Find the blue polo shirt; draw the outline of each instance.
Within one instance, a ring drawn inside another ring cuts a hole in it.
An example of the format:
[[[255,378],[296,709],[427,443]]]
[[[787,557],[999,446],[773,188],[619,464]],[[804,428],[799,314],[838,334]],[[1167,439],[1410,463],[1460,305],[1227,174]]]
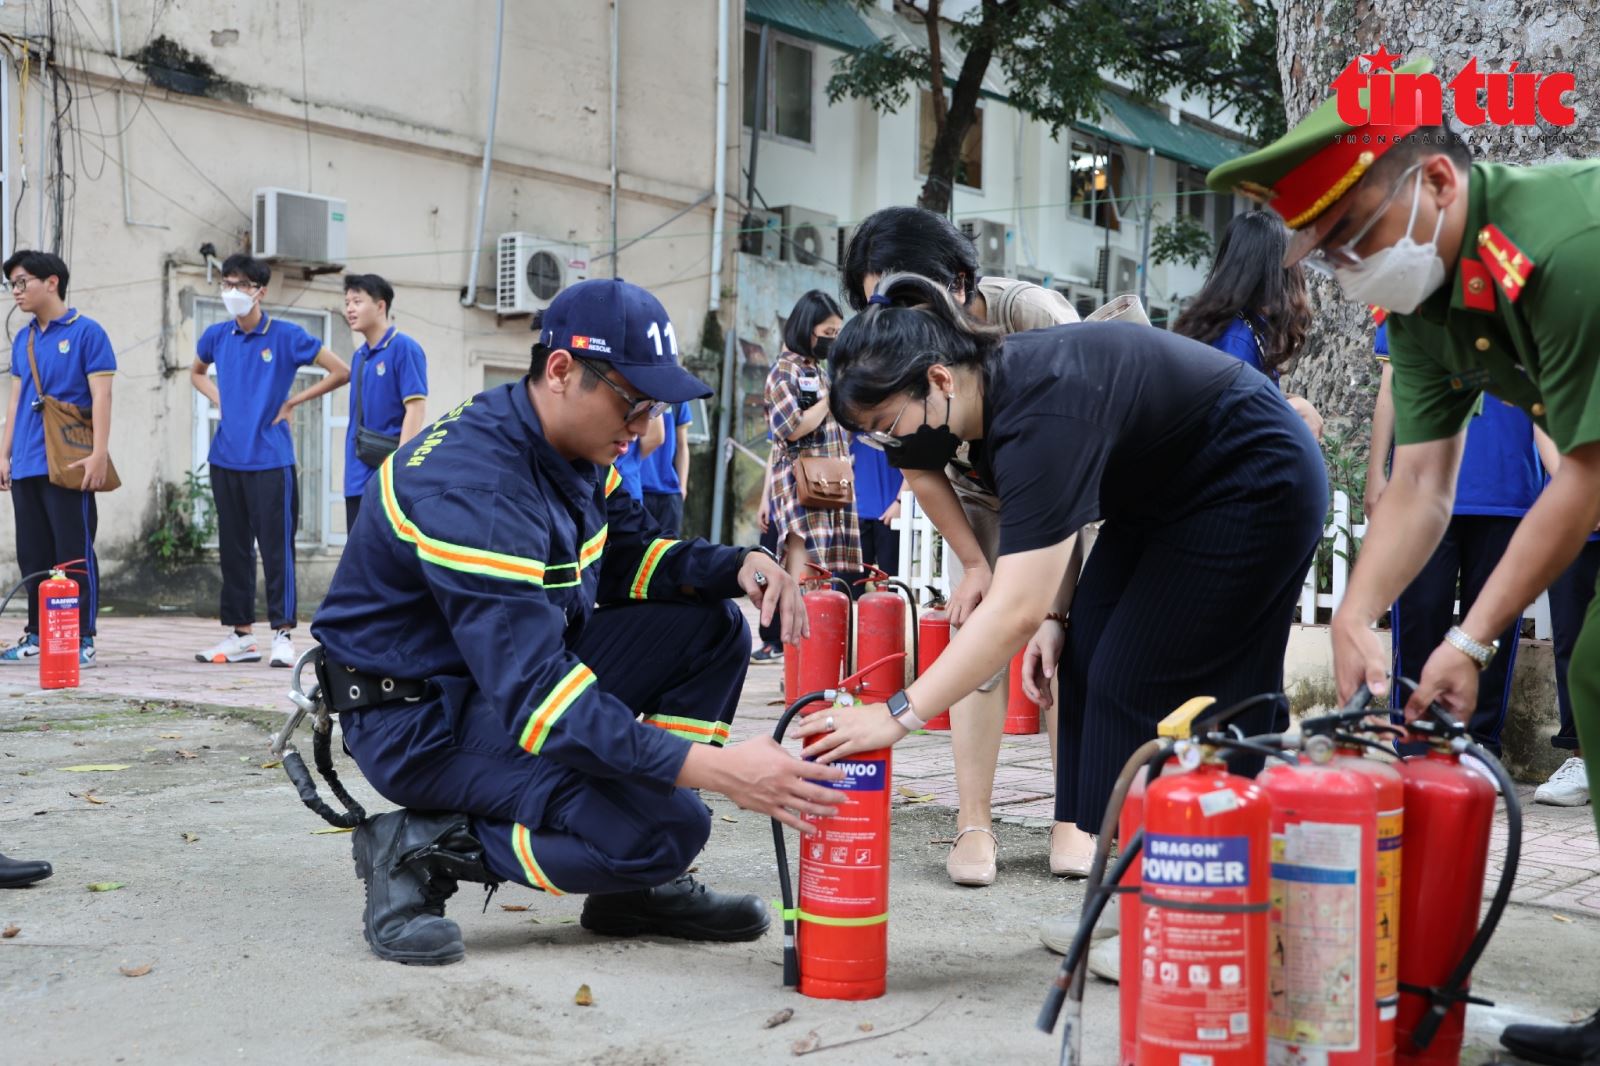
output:
[[[691,406],[687,403],[681,403],[663,413],[665,436],[663,444],[640,461],[640,482],[643,493],[676,495],[681,494],[682,488],[675,465],[677,442],[677,427],[693,425]]]
[[[47,476],[49,472],[41,413],[32,409],[36,393],[28,357],[28,338],[34,338],[34,358],[45,395],[86,408],[92,405],[89,377],[114,373],[117,364],[108,336],[98,323],[69,307],[65,314],[40,329],[35,318],[13,341],[11,370],[20,391],[13,435],[11,477]]]
[[[1543,487],[1544,475],[1534,439],[1531,419],[1519,409],[1485,392],[1478,412],[1470,419],[1456,489],[1453,514],[1521,518],[1533,504]],[[1387,360],[1386,323],[1379,326],[1375,346],[1380,359]]]
[[[1211,342],[1212,346],[1248,364],[1277,382],[1280,376],[1278,370],[1268,371],[1263,364],[1262,354],[1254,333],[1246,322],[1242,312],[1234,317],[1221,335]]]
[[[361,422],[368,430],[398,437],[403,423],[406,401],[428,395],[426,357],[418,342],[391,326],[375,347],[363,342],[352,358],[352,382],[359,376]],[[347,431],[345,454],[344,495],[360,496],[375,470],[357,457],[355,447],[357,427],[352,420]],[[355,398],[351,396],[351,412],[355,407]]]
[[[861,520],[879,520],[899,496],[903,483],[901,472],[889,466],[885,453],[862,442],[858,436],[852,436],[850,448],[854,463],[856,510]]]
[[[292,466],[296,463],[289,423],[272,423],[290,393],[297,370],[312,363],[323,348],[323,342],[292,322],[274,319],[264,312],[256,327],[245,333],[233,318],[210,326],[199,338],[196,354],[202,362],[215,365],[222,415],[208,455],[211,466],[242,471],[266,470]]]

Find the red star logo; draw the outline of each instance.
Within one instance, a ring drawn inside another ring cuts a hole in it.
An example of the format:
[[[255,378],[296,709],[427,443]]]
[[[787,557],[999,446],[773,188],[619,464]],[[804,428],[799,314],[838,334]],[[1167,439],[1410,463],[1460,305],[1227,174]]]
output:
[[[1400,54],[1389,53],[1384,45],[1380,45],[1379,49],[1372,54],[1362,54],[1361,58],[1367,60],[1370,65],[1370,74],[1393,69],[1395,62],[1401,58]]]

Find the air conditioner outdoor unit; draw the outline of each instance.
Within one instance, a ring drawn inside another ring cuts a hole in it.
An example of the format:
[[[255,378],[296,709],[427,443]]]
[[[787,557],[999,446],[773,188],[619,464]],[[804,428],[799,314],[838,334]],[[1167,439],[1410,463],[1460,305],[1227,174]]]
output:
[[[1097,285],[1109,293],[1116,294],[1136,292],[1138,288],[1138,260],[1132,257],[1102,246],[1097,252]]]
[[[1053,275],[1033,270],[1019,270],[1015,272],[1015,278],[1043,287],[1048,288],[1052,286]]]
[[[1014,242],[1005,223],[982,219],[965,219],[960,224],[961,230],[975,245],[982,273],[987,276],[1011,276],[1015,268]]]
[[[780,259],[782,218],[779,213],[772,211],[753,210],[744,216],[741,223],[740,250],[745,254],[772,259]]]
[[[525,233],[514,232],[500,235],[497,246],[496,309],[501,316],[528,314],[544,309],[559,292],[571,285],[588,278],[588,252],[586,246],[552,240]]]
[[[325,267],[341,267],[347,255],[346,222],[347,205],[345,200],[278,188],[255,189],[251,249],[252,256],[274,261]]]
[[[1089,286],[1079,285],[1066,286],[1063,291],[1077,312],[1080,319],[1086,319],[1088,315],[1106,302],[1102,291]]]
[[[840,226],[838,229],[837,250],[835,261],[842,271],[847,258],[849,243],[854,234],[855,227]]]
[[[793,205],[777,207],[782,219],[782,259],[810,266],[834,267],[838,248],[837,223],[835,216]]]

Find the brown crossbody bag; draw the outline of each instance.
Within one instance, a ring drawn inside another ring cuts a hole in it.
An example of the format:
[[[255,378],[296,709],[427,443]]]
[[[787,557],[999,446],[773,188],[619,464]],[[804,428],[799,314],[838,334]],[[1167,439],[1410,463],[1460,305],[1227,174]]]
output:
[[[94,439],[92,409],[65,402],[44,394],[36,362],[34,347],[36,329],[29,325],[28,357],[36,395],[34,403],[41,416],[43,427],[50,483],[66,489],[83,491],[84,469],[70,465],[92,454]],[[104,484],[96,491],[108,492],[120,487],[121,483],[113,462],[108,457]]]

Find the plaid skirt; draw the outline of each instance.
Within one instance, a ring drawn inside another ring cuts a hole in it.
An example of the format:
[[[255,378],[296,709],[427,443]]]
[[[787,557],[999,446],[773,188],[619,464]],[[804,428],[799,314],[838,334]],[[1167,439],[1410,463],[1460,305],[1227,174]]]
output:
[[[853,504],[837,510],[822,511],[803,508],[798,501],[793,457],[788,449],[776,444],[773,460],[772,505],[775,525],[779,532],[779,557],[787,567],[788,534],[797,534],[804,539],[810,561],[835,573],[857,573],[864,569],[857,516]],[[825,423],[823,435],[829,439],[820,447],[808,446],[801,454],[850,459],[848,439],[829,418]]]

